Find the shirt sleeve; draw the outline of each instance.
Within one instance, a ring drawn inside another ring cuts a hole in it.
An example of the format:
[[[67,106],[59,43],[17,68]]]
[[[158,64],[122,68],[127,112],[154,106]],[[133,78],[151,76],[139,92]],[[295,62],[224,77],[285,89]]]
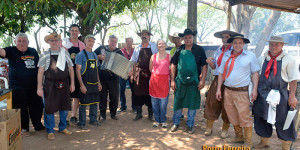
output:
[[[206,59],[207,59],[206,55],[203,48],[201,47],[200,47],[202,59],[200,60],[201,66],[207,65]]]
[[[139,53],[138,55],[139,50],[138,52],[139,46],[137,46],[134,50],[134,51],[130,60],[130,61],[135,62],[137,62],[138,58]]]
[[[153,55],[154,54],[158,53],[158,49],[156,44],[154,43],[152,43],[151,47]]]
[[[289,82],[296,80],[298,81],[300,80],[299,63],[296,61],[297,60],[292,57],[294,56],[286,56],[288,57],[283,57],[282,62],[282,71],[281,69],[282,78],[284,81]]]
[[[8,47],[4,48],[4,49],[6,53],[5,57],[4,58],[12,59],[10,58],[12,58],[12,54],[13,48],[11,47]]]
[[[223,74],[225,65],[227,60],[229,59],[224,55],[219,69],[219,74]],[[227,58],[227,59],[226,60],[226,58]]]
[[[78,65],[82,65],[82,56],[81,58],[82,54],[81,56],[82,53],[81,52],[77,54],[75,60],[75,64]]]
[[[251,67],[251,73],[256,73],[254,72],[260,71],[260,65],[258,61],[258,60],[254,54],[252,54]]]
[[[171,62],[173,65],[177,65],[179,60],[180,51],[176,51],[172,58],[171,57]]]
[[[40,55],[40,57],[39,61],[37,65],[37,67],[41,67],[45,68],[46,62],[46,58],[45,60],[46,56],[45,58],[46,55],[44,53]]]

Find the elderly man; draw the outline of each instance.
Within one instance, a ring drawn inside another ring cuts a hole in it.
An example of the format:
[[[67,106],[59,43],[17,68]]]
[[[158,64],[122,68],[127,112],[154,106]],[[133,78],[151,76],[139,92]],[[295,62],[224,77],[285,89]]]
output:
[[[130,78],[127,80],[123,80],[125,79],[120,78],[120,100],[121,108],[117,111],[120,112],[125,112],[127,108],[126,101],[125,91],[127,82],[129,82],[130,87],[132,93],[133,87],[132,82],[130,82]],[[124,56],[125,57],[129,60],[130,60],[134,50],[133,45],[133,38],[131,37],[127,37],[126,40],[126,46],[123,48],[121,50]],[[133,112],[136,112],[134,105],[133,104],[131,105]],[[132,98],[133,100],[133,95]]]
[[[35,49],[28,47],[29,42],[26,33],[20,33],[16,35],[15,45],[17,46],[3,48],[5,49],[0,48],[0,56],[3,57],[8,58],[9,68],[9,88],[13,89],[12,94],[12,104],[14,109],[21,109],[21,122],[22,132],[24,136],[29,136],[29,115],[33,125],[36,131],[43,130],[44,126],[42,125],[41,120],[43,110],[43,106],[42,99],[36,94],[37,80],[37,74],[38,70],[37,65],[39,58],[37,51]]]
[[[106,114],[108,94],[109,94],[109,107],[110,111],[111,119],[118,120],[118,119],[116,115],[118,105],[119,97],[119,78],[117,75],[112,72],[108,70],[100,70],[100,65],[99,66],[99,75],[102,86],[102,90],[100,92],[100,102],[99,106],[100,112],[100,120],[104,121],[106,118]],[[106,46],[101,46],[97,48],[94,52],[97,54],[97,58],[99,59],[99,63],[101,64],[102,62],[105,58],[105,52],[117,53],[121,55],[123,55],[122,51],[118,48],[116,47],[117,45],[118,39],[115,35],[111,35],[109,36],[108,45]]]
[[[70,37],[68,38],[63,39],[63,43],[62,44],[68,51],[71,57],[73,64],[75,64],[75,59],[77,54],[85,48],[85,44],[77,38],[80,34],[80,30],[78,25],[77,24],[73,24],[69,26]],[[74,73],[75,77],[75,91],[70,95],[72,99],[73,97],[72,108],[72,115],[70,119],[71,122],[75,124],[76,124],[78,120],[76,117],[76,113],[79,106],[79,95],[80,87],[79,83],[77,79],[76,73]],[[73,68],[74,72],[76,69],[76,65],[74,65]]]
[[[194,131],[194,124],[195,120],[196,110],[200,108],[200,101],[201,99],[199,91],[205,86],[205,78],[207,73],[207,69],[206,56],[203,48],[193,43],[194,36],[197,34],[197,31],[193,31],[188,28],[183,31],[185,32],[178,35],[183,38],[185,44],[180,47],[178,51],[176,51],[171,61],[171,88],[175,91],[174,106],[173,111],[174,109],[173,120],[173,125],[170,132],[175,132],[178,128],[180,124],[181,112],[181,108],[188,108],[187,121],[188,133],[192,134]],[[177,72],[177,76],[175,80],[176,71]]]
[[[45,125],[48,133],[48,140],[55,140],[54,132],[55,122],[54,113],[58,111],[60,116],[59,132],[69,135],[73,133],[66,129],[67,123],[67,115],[69,110],[71,110],[70,100],[70,92],[73,92],[75,90],[73,64],[71,60],[68,52],[61,46],[60,48],[61,36],[56,33],[52,33],[44,37],[44,41],[50,45],[49,51],[45,51],[38,63],[39,70],[38,71],[38,77],[37,94],[44,98],[45,110],[44,117],[45,121]],[[70,76],[70,82],[68,81]]]
[[[250,111],[249,107],[250,103],[249,98],[248,87],[251,81],[251,75],[252,79],[253,89],[251,93],[250,99],[255,100],[257,96],[258,72],[260,69],[258,61],[256,57],[253,53],[243,49],[243,45],[251,42],[241,34],[234,34],[228,39],[227,43],[232,43],[233,49],[230,53],[225,53],[223,57],[221,65],[219,70],[218,83],[217,88],[216,97],[220,102],[222,95],[221,88],[224,82],[225,87],[223,101],[224,99],[224,106],[229,120],[231,124],[233,124],[236,135],[235,139],[231,142],[244,142],[246,147],[252,147],[252,131],[253,121],[250,117]],[[245,142],[243,136],[243,128],[244,128]]]
[[[147,30],[142,30],[142,32],[138,33],[137,33],[140,37],[142,39],[142,43],[136,47],[130,60],[131,61],[136,63],[134,67],[133,76],[132,74],[131,81],[132,79],[134,85],[133,94],[134,98],[133,100],[133,104],[135,107],[137,111],[136,117],[132,120],[138,120],[142,118],[142,107],[144,104],[149,107],[148,108],[148,118],[152,120],[153,120],[153,113],[151,101],[151,98],[149,94],[149,83],[151,74],[149,70],[149,65],[150,59],[153,53],[154,54],[158,52],[158,51],[157,47],[155,43],[150,42],[150,37],[152,34]]]
[[[218,79],[220,64],[221,66],[222,59],[225,53],[229,53],[233,50],[232,49],[231,43],[227,43],[227,41],[231,36],[232,35],[237,33],[227,30],[223,30],[225,31],[220,31],[215,33],[214,36],[217,38],[223,39],[222,40],[223,45],[217,49],[215,53],[213,58],[211,57],[207,58],[206,62],[207,62],[212,69],[215,69],[214,74],[214,79],[208,91],[207,96],[205,103],[204,116],[207,120],[207,124],[205,133],[203,133],[207,136],[209,136],[212,134],[214,121],[218,119],[221,113],[222,113],[223,126],[222,127],[221,138],[227,138],[228,136],[228,130],[230,126],[230,123],[227,116],[224,106],[224,100],[218,101],[216,98],[217,83]],[[221,92],[223,95],[224,91],[224,83],[221,87]]]
[[[168,37],[170,41],[171,42],[175,44],[175,47],[172,48],[170,52],[171,57],[172,56],[176,53],[174,52],[179,49],[179,48],[182,44],[181,41],[182,43],[182,38],[178,36],[180,35],[177,35],[180,33],[176,32],[172,35],[168,35]]]
[[[285,43],[283,38],[276,36],[272,36],[269,41],[269,50],[264,55],[264,59],[258,85],[258,96],[256,101],[254,101],[253,111],[254,117],[254,127],[256,132],[261,138],[261,142],[254,147],[258,149],[270,147],[269,140],[272,135],[273,130],[272,125],[275,125],[278,138],[282,140],[282,150],[289,150],[292,142],[296,140],[297,134],[295,131],[295,127],[293,121],[290,126],[290,127],[285,130],[283,129],[288,112],[291,108],[295,109],[298,102],[295,96],[295,92],[297,87],[297,80],[300,81],[300,74],[298,69],[299,65],[296,61],[292,55],[285,53],[282,49]]]

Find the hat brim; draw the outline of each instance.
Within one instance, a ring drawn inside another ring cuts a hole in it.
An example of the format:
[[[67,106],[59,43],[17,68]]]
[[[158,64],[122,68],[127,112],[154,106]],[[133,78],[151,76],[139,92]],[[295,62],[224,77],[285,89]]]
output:
[[[227,41],[227,43],[232,43],[234,39],[243,39],[244,43],[246,44],[250,43],[250,40],[246,38],[229,38]]]
[[[45,36],[44,40],[47,44],[48,42],[48,40],[54,38],[56,38],[61,39],[61,35],[60,34],[56,37],[54,37],[54,36],[50,34],[50,35]]]
[[[142,33],[148,33],[148,35],[153,36],[153,34],[149,32],[141,32],[136,34],[139,36],[141,36]]]
[[[173,39],[176,38],[180,38],[181,42],[182,41],[181,37],[177,36],[179,37],[173,37],[175,36],[168,35],[168,37],[171,43],[174,43]]]
[[[270,42],[276,42],[285,44],[289,44],[284,42],[283,41],[273,40],[272,40],[267,41]]]
[[[184,37],[186,35],[193,34],[191,35],[196,36],[197,35],[197,31],[193,31],[192,33],[179,33],[178,36],[180,37]]]
[[[226,30],[222,30],[224,31],[221,31],[214,33],[214,36],[217,38],[222,38],[223,33],[224,34],[228,34],[233,35],[238,33],[232,31]]]

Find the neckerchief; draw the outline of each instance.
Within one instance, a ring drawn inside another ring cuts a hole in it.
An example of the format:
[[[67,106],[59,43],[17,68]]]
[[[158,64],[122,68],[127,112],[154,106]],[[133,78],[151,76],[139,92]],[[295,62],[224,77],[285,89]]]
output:
[[[268,54],[270,57],[271,58],[268,63],[265,71],[265,76],[267,80],[268,78],[270,73],[271,67],[274,61],[273,69],[273,73],[275,77],[276,76],[277,70],[277,62],[276,58],[282,53],[282,49],[280,52],[280,54],[279,52],[276,56],[272,56],[270,53],[270,52],[269,50]]]
[[[219,67],[221,65],[222,59],[224,55],[224,54],[227,50],[231,48],[231,43],[225,50],[225,46],[223,44],[222,48],[222,52],[220,56],[218,57],[217,64]]]
[[[232,51],[230,56],[228,60],[226,62],[224,69],[223,76],[223,80],[225,80],[225,76],[227,79],[233,69],[235,60],[235,58],[239,56],[243,51],[244,50],[240,50],[242,51],[236,54],[233,54],[234,51]],[[226,75],[227,70],[229,62],[231,58],[232,58],[232,59],[229,70],[227,76]]]

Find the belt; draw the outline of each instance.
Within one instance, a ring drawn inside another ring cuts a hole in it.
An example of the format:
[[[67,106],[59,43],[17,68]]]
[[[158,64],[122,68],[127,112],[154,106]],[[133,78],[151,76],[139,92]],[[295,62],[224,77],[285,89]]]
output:
[[[226,88],[233,91],[248,91],[248,86],[243,87],[239,87],[237,88],[225,86],[225,88]]]

